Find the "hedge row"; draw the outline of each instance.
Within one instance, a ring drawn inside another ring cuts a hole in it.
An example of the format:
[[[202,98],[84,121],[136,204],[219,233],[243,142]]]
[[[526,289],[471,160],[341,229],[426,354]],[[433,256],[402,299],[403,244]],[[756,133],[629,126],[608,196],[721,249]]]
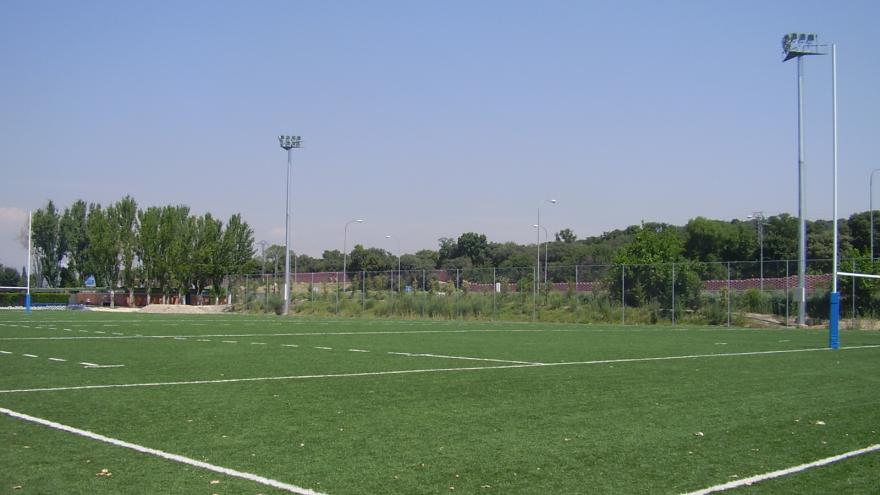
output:
[[[67,303],[69,300],[69,295],[64,293],[31,293],[31,300],[32,304],[39,303]],[[24,306],[25,298],[25,293],[0,293],[0,306]]]

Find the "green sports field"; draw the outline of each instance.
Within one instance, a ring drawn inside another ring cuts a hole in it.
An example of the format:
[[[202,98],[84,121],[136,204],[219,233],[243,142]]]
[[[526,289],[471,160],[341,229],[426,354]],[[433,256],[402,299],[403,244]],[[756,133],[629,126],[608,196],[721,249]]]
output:
[[[169,493],[192,494],[323,493],[331,495],[472,493],[477,494],[675,494],[688,493],[880,444],[880,332],[842,332],[842,350],[828,351],[825,331],[414,321],[339,320],[221,315],[178,316],[63,311],[0,315],[0,493],[68,494]],[[880,493],[880,450],[733,490],[728,493],[819,494]],[[106,438],[183,457],[191,464],[107,442]],[[236,471],[236,475],[219,473],[196,462]],[[103,437],[90,439],[83,430]]]

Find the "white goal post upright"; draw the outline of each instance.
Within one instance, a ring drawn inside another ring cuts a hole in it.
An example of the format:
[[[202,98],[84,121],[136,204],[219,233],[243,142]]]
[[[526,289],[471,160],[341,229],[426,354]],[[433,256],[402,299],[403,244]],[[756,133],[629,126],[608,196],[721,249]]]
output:
[[[830,297],[829,340],[829,348],[838,349],[840,345],[839,332],[840,297],[838,290],[838,242],[839,238],[837,221],[838,217],[838,143],[837,120],[837,78],[836,55],[836,44],[831,44],[832,79],[832,121],[833,143],[833,265],[832,290]]]
[[[26,278],[25,312],[27,314],[31,314],[31,293],[30,293],[32,261],[32,211],[29,212],[28,229],[28,246]]]

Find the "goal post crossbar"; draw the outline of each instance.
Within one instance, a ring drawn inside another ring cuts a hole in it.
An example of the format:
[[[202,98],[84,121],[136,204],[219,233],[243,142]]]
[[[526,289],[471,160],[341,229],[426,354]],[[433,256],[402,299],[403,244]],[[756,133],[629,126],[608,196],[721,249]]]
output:
[[[838,277],[839,276],[843,276],[858,277],[867,278],[880,279],[880,275],[868,274],[859,273],[845,272],[837,272]]]

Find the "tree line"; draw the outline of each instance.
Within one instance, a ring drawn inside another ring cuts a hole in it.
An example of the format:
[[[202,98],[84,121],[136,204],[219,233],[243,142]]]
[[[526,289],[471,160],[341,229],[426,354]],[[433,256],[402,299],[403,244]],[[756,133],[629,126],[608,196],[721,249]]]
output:
[[[210,286],[215,296],[219,296],[228,277],[255,270],[253,230],[235,213],[224,223],[210,214],[194,215],[185,205],[139,208],[135,200],[128,196],[105,207],[79,200],[60,212],[51,200],[42,208],[33,213],[32,230],[35,270],[40,285],[51,287],[82,287],[91,276],[99,287],[128,289],[132,298],[134,288],[144,288],[148,294],[154,289],[159,290],[166,302],[169,295],[178,294],[182,299],[191,288],[198,293]]]
[[[581,239],[569,228],[559,230],[542,248],[542,263],[545,255],[549,264],[558,266],[665,263],[685,261],[711,263],[758,261],[763,251],[763,260],[796,260],[798,251],[798,219],[788,214],[780,214],[761,220],[736,220],[726,221],[695,217],[682,227],[664,223],[648,222]],[[440,238],[437,250],[427,249],[400,256],[401,270],[517,268],[532,267],[536,262],[536,244],[524,245],[511,242],[490,242],[484,234],[467,232],[456,238]],[[862,212],[838,221],[840,252],[844,257],[855,258],[870,257],[870,212]],[[346,269],[352,272],[397,270],[398,256],[384,249],[356,245],[347,255]],[[832,222],[827,220],[807,221],[807,258],[811,260],[829,260],[832,256]],[[302,254],[293,257],[298,272],[337,272],[343,270],[343,253],[338,250],[325,250],[320,258]],[[262,254],[257,252],[256,265],[269,273],[283,272],[284,246],[270,245]],[[782,275],[779,265],[768,266],[768,276]],[[755,270],[751,265],[736,270]]]

